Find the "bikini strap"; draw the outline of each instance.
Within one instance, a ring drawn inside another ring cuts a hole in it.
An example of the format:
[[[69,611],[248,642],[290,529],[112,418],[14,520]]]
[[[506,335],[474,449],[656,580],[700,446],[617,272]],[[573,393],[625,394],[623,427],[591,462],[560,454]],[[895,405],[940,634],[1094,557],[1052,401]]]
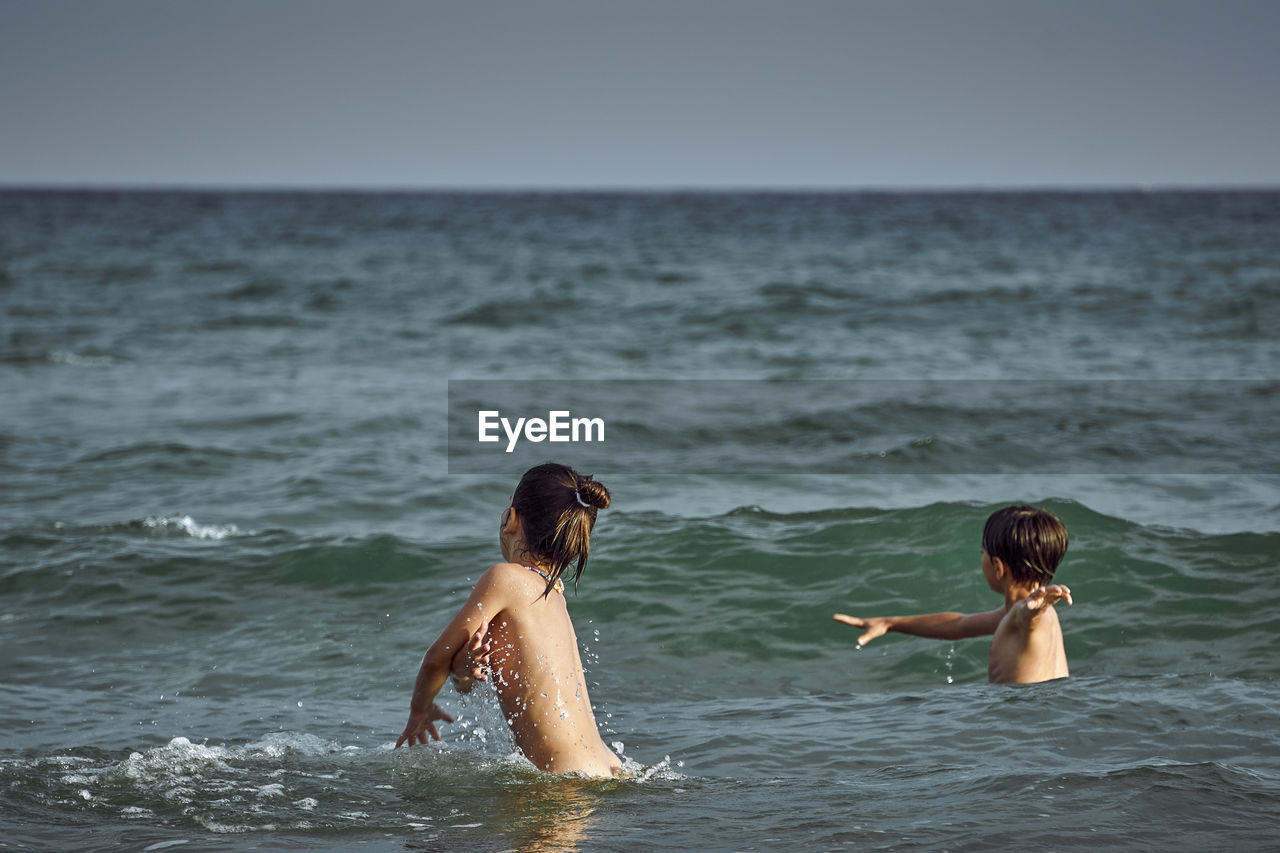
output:
[[[551,583],[551,578],[546,572],[534,566],[525,566],[525,568],[536,573],[549,583]],[[564,587],[562,579],[557,578],[552,587],[555,591],[563,594]]]

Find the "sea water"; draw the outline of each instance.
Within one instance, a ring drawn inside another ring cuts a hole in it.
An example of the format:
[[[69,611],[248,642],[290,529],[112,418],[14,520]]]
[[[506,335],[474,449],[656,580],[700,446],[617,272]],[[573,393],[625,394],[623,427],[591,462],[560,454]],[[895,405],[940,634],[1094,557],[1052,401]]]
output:
[[[1271,418],[1280,395],[1280,194],[1260,192],[799,194],[4,192],[0,194],[0,841],[3,849],[782,850],[1181,848],[1274,849],[1280,836],[1280,590],[1280,447]],[[491,692],[439,697],[455,718],[440,744],[393,752],[421,655],[498,554],[495,528],[521,470],[449,474],[448,381],[497,380],[1039,382],[1030,410],[1077,425],[1091,402],[1055,383],[1201,381],[1209,395],[1156,395],[1098,416],[1105,436],[1160,461],[1137,472],[1096,457],[1084,470],[1052,463],[1063,436],[1002,433],[1002,413],[958,403],[887,408],[859,429],[900,449],[871,473],[780,468],[771,449],[837,459],[849,438],[833,421],[754,414],[716,425],[716,465],[700,467],[696,435],[660,439],[690,451],[688,472],[627,456],[591,471],[612,489],[581,584],[567,589],[602,737],[629,760],[629,778],[597,782],[542,774],[515,753]],[[978,570],[981,524],[995,507],[1028,500],[1065,521],[1072,544],[1058,575],[1077,603],[1059,608],[1073,677],[1019,688],[985,683],[986,644],[885,636],[860,650],[832,612],[872,615],[997,607]],[[1209,448],[1222,463],[1210,472],[1178,463]]]

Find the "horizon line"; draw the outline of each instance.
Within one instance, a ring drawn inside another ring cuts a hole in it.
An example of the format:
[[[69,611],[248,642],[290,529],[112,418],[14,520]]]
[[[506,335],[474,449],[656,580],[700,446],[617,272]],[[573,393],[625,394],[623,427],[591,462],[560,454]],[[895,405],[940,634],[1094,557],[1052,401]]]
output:
[[[1060,184],[1053,183],[900,185],[896,184],[796,185],[707,184],[703,185],[579,184],[550,185],[542,184],[479,185],[413,184],[363,184],[359,183],[305,184],[174,182],[49,181],[45,182],[9,182],[0,180],[0,192],[171,192],[389,194],[705,194],[900,194],[919,193],[954,194],[1075,193],[1280,192],[1280,183],[1211,182],[1199,183],[1133,183]]]

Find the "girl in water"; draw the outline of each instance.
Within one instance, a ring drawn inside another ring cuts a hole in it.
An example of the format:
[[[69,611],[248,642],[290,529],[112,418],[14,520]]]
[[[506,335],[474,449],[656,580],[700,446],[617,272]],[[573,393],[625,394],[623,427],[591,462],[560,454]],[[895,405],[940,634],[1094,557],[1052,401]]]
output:
[[[486,680],[486,664],[518,749],[542,771],[600,777],[616,775],[623,765],[600,739],[585,681],[576,636],[566,606],[562,576],[575,561],[575,584],[587,563],[591,532],[599,509],[608,508],[611,496],[603,485],[560,464],[547,463],[526,471],[501,517],[499,537],[503,560],[489,568],[476,584],[469,599],[428,650],[416,680],[408,723],[395,745],[426,743],[428,734],[439,741],[435,720],[453,721],[433,700],[451,673],[460,692],[468,692],[474,680]]]

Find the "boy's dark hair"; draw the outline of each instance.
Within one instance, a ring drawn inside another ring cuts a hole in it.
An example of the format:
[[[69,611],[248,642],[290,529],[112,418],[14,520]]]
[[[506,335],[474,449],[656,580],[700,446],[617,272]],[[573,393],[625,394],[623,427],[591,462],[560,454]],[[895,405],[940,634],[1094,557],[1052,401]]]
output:
[[[532,556],[546,560],[549,578],[544,597],[551,592],[556,582],[576,558],[575,585],[584,569],[589,555],[590,537],[598,511],[609,506],[611,497],[604,485],[561,464],[546,463],[530,469],[524,474],[513,495],[511,504],[522,520],[525,544]]]
[[[1008,566],[1014,580],[1023,583],[1047,584],[1052,581],[1054,574],[1068,547],[1067,529],[1058,517],[1047,511],[1027,505],[1007,506],[995,512],[986,520],[981,545],[990,557],[998,557]]]

